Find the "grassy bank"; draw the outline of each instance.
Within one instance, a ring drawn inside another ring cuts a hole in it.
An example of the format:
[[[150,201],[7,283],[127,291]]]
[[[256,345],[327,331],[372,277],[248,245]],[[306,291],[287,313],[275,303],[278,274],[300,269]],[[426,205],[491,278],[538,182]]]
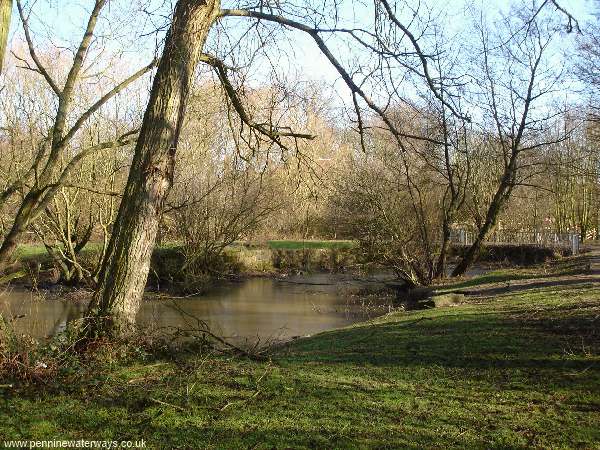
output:
[[[348,249],[353,248],[357,245],[354,241],[346,240],[269,240],[262,242],[237,242],[231,246],[232,248],[243,247],[258,249],[285,250],[320,249]],[[20,244],[16,252],[15,258],[25,260],[40,260],[48,257],[45,247],[41,244]],[[84,252],[94,253],[100,250],[100,243],[92,243],[85,246]],[[176,243],[157,246],[157,248],[167,251],[178,247]]]
[[[376,266],[359,254],[356,241],[342,240],[273,240],[256,242],[236,242],[225,249],[223,253],[210,260],[208,274],[204,267],[195,267],[187,261],[181,245],[176,243],[169,243],[157,246],[153,252],[149,283],[166,287],[171,285],[188,287],[194,291],[199,291],[199,285],[206,284],[209,278],[231,275],[256,275],[289,273],[358,271],[368,266],[373,270],[378,270]],[[503,266],[525,265],[525,261],[544,263],[561,258],[554,250],[530,245],[494,245],[489,247],[484,247],[480,262]],[[31,273],[32,269],[23,266],[35,266],[39,263],[47,272],[53,265],[42,245],[29,244],[20,246],[16,255],[21,264],[21,273]],[[101,248],[99,244],[93,243],[85,247],[80,256],[79,262],[91,271],[95,268]],[[464,251],[463,247],[453,248],[454,257]],[[52,279],[53,273],[47,273],[45,277]],[[182,267],[188,267],[188,273],[182,272]],[[18,264],[14,270],[19,270]]]
[[[339,240],[273,240],[258,242],[237,242],[227,247],[220,261],[213,261],[217,272],[232,273],[254,273],[286,271],[335,271],[342,265],[350,265],[355,263],[355,256],[353,250],[356,246],[355,241]],[[151,272],[167,279],[179,272],[184,261],[181,245],[176,243],[169,243],[155,247],[153,255]],[[21,244],[15,255],[16,260],[26,264],[39,263],[45,266],[51,265],[51,261],[44,246],[40,244]],[[84,248],[80,254],[83,266],[92,266],[98,258],[101,248],[99,243],[91,243]]]
[[[187,352],[166,356],[133,357],[93,367],[75,367],[42,384],[0,387],[0,439],[75,439],[146,440],[152,448],[508,448],[600,448],[600,283],[592,275],[553,279],[539,278],[536,283],[492,296],[468,297],[458,306],[415,312],[397,312],[364,324],[317,335],[272,352],[270,362]],[[527,279],[526,272],[508,271],[501,282]],[[486,279],[469,285],[486,286]]]

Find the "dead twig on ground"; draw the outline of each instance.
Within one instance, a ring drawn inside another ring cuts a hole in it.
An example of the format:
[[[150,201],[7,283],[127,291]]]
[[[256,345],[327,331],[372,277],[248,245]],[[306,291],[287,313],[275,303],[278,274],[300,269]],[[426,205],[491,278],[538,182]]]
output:
[[[227,348],[251,359],[261,360],[263,361],[267,359],[256,347],[250,350],[246,350],[226,340],[226,339],[211,331],[209,326],[206,322],[180,307],[177,303],[173,302],[168,306],[180,314],[183,319],[190,328],[186,330],[176,327],[169,327],[174,329],[181,335],[189,337],[201,337],[203,338],[207,336],[211,338]],[[188,319],[194,320],[195,324],[190,322]]]

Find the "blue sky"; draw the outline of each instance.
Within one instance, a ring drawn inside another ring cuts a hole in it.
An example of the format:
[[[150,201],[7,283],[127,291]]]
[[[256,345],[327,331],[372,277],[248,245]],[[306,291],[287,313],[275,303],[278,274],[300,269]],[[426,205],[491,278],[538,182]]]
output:
[[[110,32],[106,22],[99,27],[109,34],[120,33],[119,38],[111,41],[107,46],[122,47],[125,52],[125,60],[132,66],[139,66],[149,61],[156,47],[155,37],[151,36],[140,38],[134,35],[146,33],[158,24],[164,24],[166,19],[160,16],[165,14],[168,8],[157,8],[164,0],[111,0],[107,8],[113,22]],[[79,38],[93,0],[23,0],[28,4],[33,4],[32,28],[41,47],[52,44],[64,45],[71,41],[71,47]],[[289,57],[280,57],[277,63],[283,67],[282,71],[297,72],[297,76],[307,79],[321,81],[330,85],[335,85],[335,90],[347,103],[348,99],[346,90],[341,84],[337,73],[326,59],[318,50],[312,39],[302,32],[290,31],[285,33],[286,41],[279,44],[288,52]],[[466,25],[468,18],[464,8],[472,1],[466,0],[430,0],[425,2],[435,16],[446,17],[447,27],[453,31],[460,32]],[[594,0],[561,0],[561,5],[566,8],[583,23],[591,18],[591,14],[599,4]],[[370,7],[359,7],[363,2],[346,2],[340,14],[359,25],[361,20],[356,14],[370,15]],[[513,2],[506,0],[474,0],[476,4],[493,14],[498,11],[508,11]],[[153,11],[153,15],[137,14],[132,21],[132,11],[137,8],[139,2],[151,3],[147,10]],[[249,23],[247,19],[229,18],[227,24],[241,29]],[[332,42],[332,48],[336,49],[342,60],[350,56],[340,43]],[[20,35],[20,24],[16,13],[12,25],[12,35]],[[255,78],[268,77],[269,71],[263,69],[259,65]],[[229,6],[227,1],[223,0],[223,7]]]
[[[93,0],[22,0],[28,4],[34,4],[33,10],[37,20],[34,17],[32,25],[41,32],[41,22],[47,27],[46,34],[50,31],[57,42],[61,41],[73,41],[80,36],[82,27]],[[304,67],[307,74],[315,78],[328,77],[335,72],[329,71],[324,67],[329,65],[325,59],[320,55],[311,39],[300,32],[290,32],[289,34],[294,43],[295,50],[299,58],[298,62]],[[427,0],[422,3],[429,6],[436,13],[449,15],[448,23],[459,30],[465,23],[464,8],[471,0]],[[600,4],[595,0],[561,0],[560,3],[583,22],[591,19],[591,14]],[[479,0],[481,5],[488,11],[507,11],[513,0]],[[135,6],[137,0],[111,0],[107,8],[127,10],[129,6]],[[143,17],[138,16],[133,20],[127,18],[128,26],[140,28],[145,25],[148,31],[153,26],[146,22]],[[149,0],[155,5],[147,9],[155,11],[154,19],[158,22],[164,20],[158,16],[167,9],[159,9],[158,5],[162,4],[164,0]],[[11,29],[12,35],[21,30],[15,7]],[[345,2],[340,16],[350,16],[350,2]],[[147,38],[144,45],[151,49],[153,44],[151,39]],[[244,19],[227,19],[243,24]],[[226,1],[223,1],[224,7],[228,6]],[[166,3],[171,3],[175,0],[170,0]],[[357,5],[363,2],[353,2]]]

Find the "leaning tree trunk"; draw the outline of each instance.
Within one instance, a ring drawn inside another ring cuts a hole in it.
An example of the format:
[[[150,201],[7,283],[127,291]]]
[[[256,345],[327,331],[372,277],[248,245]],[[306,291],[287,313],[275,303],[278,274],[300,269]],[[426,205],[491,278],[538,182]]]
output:
[[[15,216],[12,226],[5,236],[0,247],[0,271],[4,270],[5,267],[10,265],[11,259],[18,245],[19,239],[29,226],[34,215],[35,206],[37,202],[42,194],[39,190],[32,189],[24,198]]]
[[[0,0],[0,74],[3,69],[3,63],[6,50],[10,25],[13,0]]]
[[[506,201],[510,196],[512,189],[512,184],[511,180],[515,172],[510,172],[505,176],[489,206],[487,211],[486,218],[475,239],[465,254],[454,269],[452,273],[452,277],[462,276],[475,262],[479,256],[482,247],[485,240],[495,228],[499,216]]]
[[[171,186],[177,145],[195,69],[209,31],[220,9],[220,0],[179,0],[175,8],[172,24],[166,38],[163,54],[157,70],[136,148],[129,176],[113,231],[100,272],[98,288],[90,305],[90,315],[93,319],[89,329],[95,333],[108,332],[127,333],[134,323],[146,283],[159,222],[164,201]]]
[[[447,215],[443,218],[442,231],[442,241],[440,247],[440,251],[437,262],[435,266],[434,278],[446,278],[446,267],[448,255],[450,248],[450,240],[451,236],[450,221]]]

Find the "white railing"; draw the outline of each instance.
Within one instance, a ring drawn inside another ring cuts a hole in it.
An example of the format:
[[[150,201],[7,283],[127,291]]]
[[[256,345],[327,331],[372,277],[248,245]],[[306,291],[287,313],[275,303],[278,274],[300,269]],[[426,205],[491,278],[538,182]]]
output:
[[[578,233],[557,233],[542,231],[514,231],[502,230],[493,232],[484,242],[487,244],[506,244],[519,245],[524,244],[533,245],[537,245],[541,247],[560,248],[568,250],[571,255],[578,255],[580,248],[580,241]],[[464,229],[456,229],[451,232],[451,242],[455,244],[464,245],[471,245],[474,238],[474,233]]]

